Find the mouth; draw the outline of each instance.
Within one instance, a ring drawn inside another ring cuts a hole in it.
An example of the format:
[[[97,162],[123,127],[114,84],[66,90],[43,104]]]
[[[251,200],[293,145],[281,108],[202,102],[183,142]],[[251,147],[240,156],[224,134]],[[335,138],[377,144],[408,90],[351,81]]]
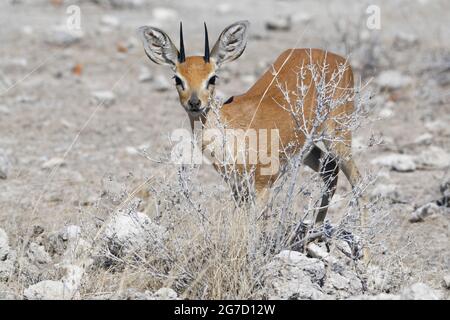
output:
[[[206,107],[202,107],[202,108],[191,109],[187,109],[187,112],[191,115],[195,116],[200,115],[205,112],[207,108]]]

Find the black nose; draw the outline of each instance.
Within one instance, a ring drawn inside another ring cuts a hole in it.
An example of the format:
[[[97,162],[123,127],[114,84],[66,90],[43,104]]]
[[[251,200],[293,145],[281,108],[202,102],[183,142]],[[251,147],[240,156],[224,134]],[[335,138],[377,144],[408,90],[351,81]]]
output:
[[[201,101],[196,97],[189,99],[188,104],[191,110],[196,111],[198,111],[200,109]]]

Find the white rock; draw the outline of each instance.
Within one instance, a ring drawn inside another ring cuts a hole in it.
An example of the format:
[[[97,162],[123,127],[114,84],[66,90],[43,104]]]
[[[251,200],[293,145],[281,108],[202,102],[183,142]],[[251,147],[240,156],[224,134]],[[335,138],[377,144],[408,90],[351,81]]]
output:
[[[432,168],[436,168],[440,169],[445,168],[450,166],[450,154],[443,149],[439,147],[435,146],[431,146],[426,150],[422,151],[419,155],[415,157],[415,162],[419,167]]]
[[[11,162],[9,159],[9,157],[6,151],[2,149],[0,149],[0,179],[6,179],[8,176],[11,166]]]
[[[414,141],[414,143],[419,144],[430,144],[432,142],[433,136],[431,133],[426,133],[419,135]]]
[[[393,90],[403,88],[411,84],[412,83],[412,79],[408,76],[403,75],[403,74],[398,71],[394,70],[386,70],[388,71],[384,71],[379,74],[375,81],[380,87],[389,89]]]
[[[147,67],[141,67],[139,75],[139,81],[142,82],[149,82],[153,80],[153,75],[149,70]]]
[[[418,39],[416,35],[411,33],[399,32],[395,35],[394,40],[394,47],[401,50],[406,49],[415,45],[418,43]]]
[[[401,295],[401,299],[408,300],[438,300],[442,298],[442,294],[438,291],[431,288],[425,284],[423,283],[416,283],[402,290]]]
[[[393,184],[377,184],[373,189],[371,193],[371,196],[375,198],[379,197],[384,198],[388,198],[394,200],[398,200],[399,198],[399,194],[397,190],[397,186]]]
[[[413,156],[402,154],[392,154],[390,155],[382,156],[378,157],[371,161],[372,164],[377,165],[385,166],[397,171],[402,172],[416,171],[416,164]]]
[[[69,290],[74,293],[77,292],[81,284],[82,278],[84,274],[84,270],[81,266],[66,264],[68,265],[63,265],[63,270],[64,268],[65,273],[62,279],[62,281]]]
[[[168,90],[172,87],[171,86],[166,77],[162,75],[158,75],[154,80],[154,88],[156,91],[163,92]]]
[[[41,246],[33,242],[29,244],[26,254],[29,259],[32,263],[39,264],[47,264],[51,262],[52,262],[52,260],[50,256],[45,250],[44,246]]]
[[[178,12],[173,9],[168,8],[164,7],[157,7],[153,9],[152,14],[154,19],[161,21],[173,21],[177,19],[178,17]]]
[[[436,203],[429,203],[420,207],[413,212],[409,220],[411,222],[418,222],[422,221],[427,217],[434,214],[439,213],[441,209],[439,207]]]
[[[103,15],[101,18],[101,23],[104,25],[112,27],[117,27],[120,25],[120,21],[116,16],[108,15]]]
[[[3,261],[7,256],[10,251],[9,240],[7,233],[2,229],[0,227],[0,261]]]
[[[292,27],[292,17],[289,15],[279,15],[267,21],[265,25],[267,30],[287,31],[291,29]]]
[[[379,114],[380,118],[384,119],[392,117],[392,116],[394,113],[392,109],[386,108],[382,108],[384,109],[380,110]]]
[[[64,300],[73,299],[75,292],[69,288],[66,284],[61,281],[48,280],[44,280],[28,287],[29,288],[25,289],[23,294],[25,299],[30,300]]]
[[[285,250],[273,258],[275,259],[264,268],[264,286],[261,291],[262,296],[271,299],[319,299],[324,296],[319,284],[325,276],[325,266],[323,262],[314,258],[309,258],[299,252],[293,251]]]
[[[0,281],[4,281],[8,280],[14,271],[16,258],[16,252],[10,248],[9,244],[9,240],[8,236],[4,230],[0,228]]]
[[[43,169],[51,169],[55,167],[60,167],[65,165],[65,161],[63,158],[55,157],[54,157],[43,163],[41,167]]]
[[[292,18],[293,22],[298,23],[305,23],[309,22],[312,18],[312,16],[310,13],[306,12],[298,12],[294,14]]]
[[[11,113],[11,112],[8,106],[4,105],[0,105],[0,113],[6,115]]]
[[[83,37],[83,32],[80,30],[70,29],[65,25],[59,25],[57,26],[53,26],[47,34],[46,42],[55,45],[66,46],[74,44],[80,42]]]
[[[162,227],[153,223],[149,217],[144,213],[131,210],[125,212],[121,211],[109,221],[105,227],[103,236],[106,240],[109,251],[115,256],[120,257],[136,254],[156,253],[160,250],[162,243],[165,239],[165,229]]]
[[[163,287],[156,291],[152,296],[153,299],[160,300],[174,300],[178,298],[178,296],[176,292],[172,289]]]
[[[104,91],[96,91],[92,92],[92,96],[93,96],[96,102],[96,103],[101,104],[106,107],[108,107],[114,104],[116,99],[115,95],[112,91],[108,91],[106,90]]]
[[[450,274],[446,275],[443,278],[443,284],[444,288],[449,289],[450,289]]]

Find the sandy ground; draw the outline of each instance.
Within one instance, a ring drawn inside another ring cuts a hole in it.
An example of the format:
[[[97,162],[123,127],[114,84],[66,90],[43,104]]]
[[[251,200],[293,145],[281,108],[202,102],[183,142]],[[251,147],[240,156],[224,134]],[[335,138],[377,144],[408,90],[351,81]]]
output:
[[[248,46],[242,57],[228,67],[218,82],[218,89],[226,95],[244,92],[271,61],[284,49],[296,46],[325,48],[350,57],[350,63],[356,66],[356,72],[374,93],[375,104],[371,107],[369,123],[355,133],[355,157],[363,172],[380,172],[377,183],[396,185],[398,196],[386,206],[392,221],[391,230],[381,238],[388,254],[395,252],[400,263],[411,272],[412,279],[425,282],[440,289],[443,276],[450,272],[450,217],[448,210],[432,216],[421,223],[412,224],[407,221],[414,208],[440,197],[439,186],[448,173],[448,168],[417,169],[411,172],[397,172],[371,164],[373,158],[392,153],[420,154],[433,145],[450,152],[450,118],[449,81],[439,82],[439,68],[450,61],[449,20],[450,4],[446,1],[374,1],[381,9],[381,30],[369,31],[365,26],[366,6],[356,0],[353,5],[345,1],[231,1],[218,6],[214,2],[196,1],[152,1],[135,8],[115,8],[97,5],[89,1],[68,1],[58,7],[46,1],[19,1],[15,6],[8,1],[0,2],[0,70],[3,80],[0,97],[0,148],[6,151],[12,164],[7,179],[0,181],[0,224],[17,242],[33,225],[41,225],[48,230],[55,230],[67,224],[82,224],[96,216],[105,181],[112,179],[120,182],[128,191],[148,177],[175,174],[161,169],[160,165],[132,152],[132,148],[146,147],[150,154],[156,155],[171,148],[168,137],[173,129],[186,126],[187,117],[178,102],[169,71],[148,61],[135,35],[137,27],[148,24],[160,25],[177,41],[178,20],[184,21],[187,54],[196,54],[203,50],[202,22],[207,21],[212,43],[226,25],[243,18],[251,21],[251,34]],[[72,3],[81,6],[81,25],[84,35],[80,42],[64,47],[47,43],[51,27],[65,22],[67,5]],[[412,79],[411,85],[394,92],[379,91],[370,80],[384,70],[396,70]],[[340,30],[346,30],[350,37],[362,33],[368,43],[376,38],[374,61],[361,48],[345,48]],[[266,31],[265,21],[274,19],[275,14],[292,14],[293,27],[286,31]],[[165,91],[155,91],[157,81],[139,82],[141,68],[147,68],[154,77],[165,76],[171,87]],[[211,168],[204,166],[197,179],[206,185],[222,183]],[[92,91],[112,90],[116,97],[111,105],[101,104],[93,98]],[[401,32],[415,35],[415,41],[404,48],[395,47],[395,36]],[[174,8],[175,17],[154,18],[154,8]],[[382,137],[383,143],[374,147],[358,149],[358,145],[366,145],[371,135]],[[46,169],[41,166],[52,158],[64,158],[63,165]],[[117,26],[101,24],[103,15],[113,15],[120,21]],[[416,139],[426,133],[430,134],[428,143],[413,143]],[[374,69],[363,75],[364,63],[373,63]],[[341,178],[338,193],[350,188]],[[73,67],[82,65],[82,74],[73,73]]]

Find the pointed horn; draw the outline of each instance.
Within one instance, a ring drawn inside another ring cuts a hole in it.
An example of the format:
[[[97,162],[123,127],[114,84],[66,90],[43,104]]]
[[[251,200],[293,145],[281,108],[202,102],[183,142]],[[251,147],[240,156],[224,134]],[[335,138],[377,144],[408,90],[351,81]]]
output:
[[[185,53],[183,37],[182,22],[180,22],[180,49],[178,57],[178,61],[181,63],[185,62]]]
[[[210,61],[210,51],[209,47],[208,32],[207,27],[205,22],[204,21],[205,37],[205,46],[204,59],[206,63],[209,63]]]

